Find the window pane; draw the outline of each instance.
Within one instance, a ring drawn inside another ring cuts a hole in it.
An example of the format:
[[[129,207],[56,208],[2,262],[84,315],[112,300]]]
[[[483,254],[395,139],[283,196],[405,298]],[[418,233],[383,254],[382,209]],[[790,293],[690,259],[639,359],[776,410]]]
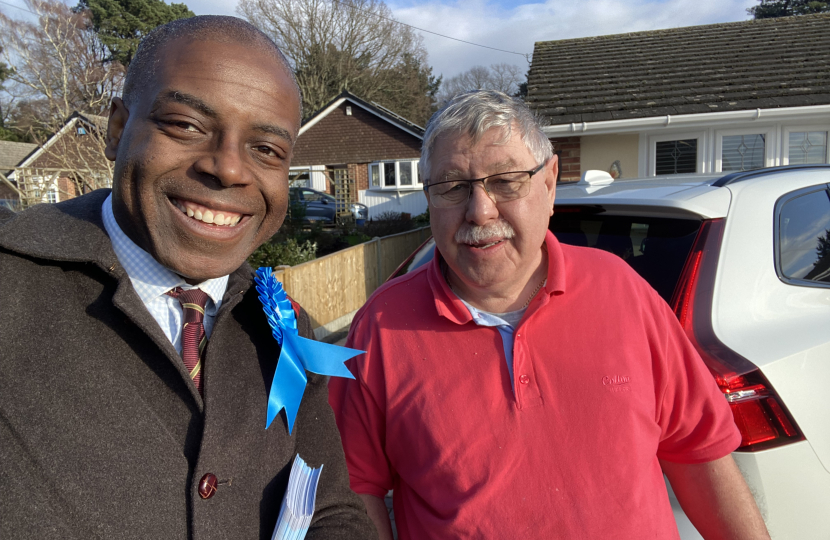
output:
[[[697,139],[681,140],[656,142],[656,175],[688,173],[693,173],[697,172]]]
[[[409,186],[413,185],[412,174],[412,166],[411,162],[400,162],[399,165],[400,185],[405,186]]]
[[[396,187],[395,162],[389,163],[383,163],[384,171],[384,186],[391,187]]]
[[[370,174],[369,172],[370,179],[370,183],[371,187],[380,187],[380,172],[378,164],[374,164],[370,166]]]
[[[289,187],[311,187],[310,180],[310,175],[309,171],[289,171]]]
[[[783,275],[788,278],[830,282],[830,198],[826,189],[798,197],[786,203],[781,209],[779,238],[780,264]]]
[[[765,135],[759,134],[754,135],[744,135],[724,136],[722,140],[722,171],[742,171],[763,168],[765,163]]]
[[[791,132],[789,136],[789,164],[818,164],[825,163],[827,154],[827,132]]]

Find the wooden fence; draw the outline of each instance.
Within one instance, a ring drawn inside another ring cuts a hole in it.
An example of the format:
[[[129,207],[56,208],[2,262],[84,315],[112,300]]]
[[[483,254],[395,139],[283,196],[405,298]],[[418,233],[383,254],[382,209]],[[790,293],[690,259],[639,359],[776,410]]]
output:
[[[300,304],[310,315],[316,337],[320,339],[348,325],[355,313],[369,297],[415,249],[430,236],[430,227],[420,229],[380,238],[292,267],[276,268],[275,277],[282,282],[288,294]]]

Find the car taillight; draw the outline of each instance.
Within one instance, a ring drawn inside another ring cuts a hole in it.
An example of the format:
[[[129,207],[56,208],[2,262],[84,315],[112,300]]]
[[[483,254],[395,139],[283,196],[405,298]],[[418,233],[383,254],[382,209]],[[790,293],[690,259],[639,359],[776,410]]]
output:
[[[795,423],[772,387],[755,365],[723,344],[714,333],[711,320],[713,291],[718,258],[725,224],[723,218],[703,221],[672,298],[671,306],[687,335],[709,368],[728,401],[736,423],[742,435],[742,441],[738,451],[752,451],[777,446],[804,439]]]
[[[730,405],[736,423],[742,435],[741,449],[754,449],[762,443],[773,441],[772,446],[803,439],[788,414],[780,404],[775,392],[760,372],[756,370],[745,375],[733,377],[729,379],[717,376],[716,380]],[[769,443],[763,447],[770,447]]]

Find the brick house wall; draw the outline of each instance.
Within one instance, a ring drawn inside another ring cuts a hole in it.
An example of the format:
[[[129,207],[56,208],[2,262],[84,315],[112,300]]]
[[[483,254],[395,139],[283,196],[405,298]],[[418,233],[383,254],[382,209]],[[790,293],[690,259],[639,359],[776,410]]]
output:
[[[35,159],[25,167],[34,175],[51,176],[59,172],[60,176],[56,181],[59,201],[67,200],[82,194],[81,185],[85,192],[111,184],[108,169],[110,164],[103,153],[104,146],[95,134],[89,132],[90,128],[77,121],[62,133],[58,133]],[[78,134],[78,127],[83,127],[88,133]],[[106,179],[96,179],[93,175],[95,171]]]
[[[0,199],[18,200],[18,194],[10,187],[6,184],[0,180]]]
[[[559,156],[559,182],[575,182],[579,180],[581,175],[580,148],[580,137],[550,138],[555,153]]]
[[[365,190],[369,188],[368,175],[368,164],[364,163],[356,164],[354,173],[356,181],[357,190]]]

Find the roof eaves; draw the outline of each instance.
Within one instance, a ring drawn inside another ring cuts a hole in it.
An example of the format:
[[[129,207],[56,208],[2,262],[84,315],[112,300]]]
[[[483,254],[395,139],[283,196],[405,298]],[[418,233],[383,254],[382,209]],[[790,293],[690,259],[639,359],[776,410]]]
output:
[[[362,108],[368,112],[394,125],[400,129],[422,140],[423,138],[424,129],[416,124],[398,115],[379,105],[367,102],[356,96],[347,90],[343,90],[338,96],[333,99],[325,106],[315,113],[304,123],[299,132],[299,136],[306,132],[314,125],[341,105],[344,101],[348,101]]]

